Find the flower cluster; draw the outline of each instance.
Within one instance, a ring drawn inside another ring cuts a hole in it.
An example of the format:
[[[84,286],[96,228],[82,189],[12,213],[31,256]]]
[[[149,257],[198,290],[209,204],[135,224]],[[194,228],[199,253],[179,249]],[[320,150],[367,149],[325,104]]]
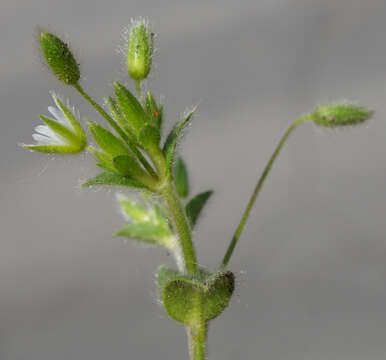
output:
[[[199,266],[193,239],[193,230],[205,205],[212,194],[211,189],[190,197],[189,177],[185,162],[177,153],[177,146],[184,129],[193,117],[195,110],[188,112],[176,123],[167,135],[163,130],[163,105],[158,102],[151,91],[143,92],[141,83],[150,74],[153,57],[153,33],[147,21],[142,19],[132,22],[127,41],[127,73],[135,84],[136,94],[120,82],[113,82],[114,93],[107,97],[108,111],[99,105],[80,85],[81,73],[78,63],[65,42],[55,35],[47,32],[41,32],[40,37],[41,50],[48,66],[59,81],[74,88],[98,113],[109,125],[104,127],[96,121],[89,122],[87,129],[92,138],[88,141],[78,113],[53,94],[56,107],[47,107],[51,117],[40,115],[44,125],[36,125],[33,138],[37,143],[23,146],[31,150],[46,153],[75,154],[86,150],[94,156],[100,173],[85,182],[84,187],[104,185],[117,186],[136,190],[140,193],[139,201],[120,193],[117,198],[127,224],[114,235],[167,249],[175,257],[177,269],[162,266],[157,273],[157,280],[161,302],[169,316],[186,327],[189,338],[191,360],[205,360],[208,324],[226,309],[234,292],[235,276],[227,267],[248,218],[268,174],[290,134],[302,123],[312,121],[317,125],[332,128],[363,123],[372,116],[372,112],[366,108],[346,103],[319,106],[312,112],[295,120],[286,131],[261,175],[222,260],[214,271],[210,271]]]

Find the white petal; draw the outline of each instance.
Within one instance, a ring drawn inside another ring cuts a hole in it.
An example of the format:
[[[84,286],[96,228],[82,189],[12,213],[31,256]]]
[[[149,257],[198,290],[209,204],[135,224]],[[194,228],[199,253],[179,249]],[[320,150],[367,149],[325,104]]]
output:
[[[39,144],[37,145],[47,145],[52,144],[52,139],[46,136],[39,134],[32,134],[33,139]]]
[[[35,130],[37,133],[49,138],[50,138],[51,142],[57,144],[65,144],[68,142],[67,141],[57,134],[51,129],[46,125],[39,125],[35,127]]]
[[[40,134],[49,137],[53,137],[51,136],[55,133],[46,125],[39,125],[35,127],[35,131]]]
[[[63,125],[67,125],[68,123],[68,121],[63,113],[60,109],[50,106],[49,105],[48,110],[53,116],[54,116],[57,121]]]

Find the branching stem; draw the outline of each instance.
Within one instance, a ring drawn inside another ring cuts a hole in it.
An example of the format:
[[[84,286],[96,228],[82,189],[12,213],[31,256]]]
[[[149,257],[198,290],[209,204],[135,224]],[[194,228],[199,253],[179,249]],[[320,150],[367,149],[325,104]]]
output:
[[[265,180],[275,161],[285,143],[290,135],[299,125],[307,120],[310,120],[310,115],[306,115],[299,118],[293,122],[284,134],[275,150],[267,164],[256,185],[251,197],[243,214],[239,224],[234,234],[224,257],[221,264],[222,269],[226,267],[231,257],[242,232],[246,224],[248,218],[258,196],[261,190]]]

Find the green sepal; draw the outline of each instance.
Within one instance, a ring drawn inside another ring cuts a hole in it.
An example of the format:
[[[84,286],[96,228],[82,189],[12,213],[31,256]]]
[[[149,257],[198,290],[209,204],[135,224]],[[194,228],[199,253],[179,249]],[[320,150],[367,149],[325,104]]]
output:
[[[43,55],[47,63],[54,74],[59,80],[69,85],[75,85],[78,83],[80,76],[80,71],[77,63],[67,44],[53,34],[46,32],[40,32],[40,43]]]
[[[84,147],[85,144],[81,142],[77,135],[73,133],[70,129],[58,122],[46,117],[40,114],[39,118],[55,133],[68,141],[71,145],[75,146],[79,146],[81,145]]]
[[[53,96],[54,99],[56,104],[60,109],[63,113],[72,126],[74,131],[80,140],[85,143],[87,142],[86,135],[78,120],[77,120],[72,111],[65,106],[60,100],[57,96]]]
[[[126,237],[137,240],[143,242],[149,243],[154,245],[165,246],[167,242],[166,241],[170,236],[169,232],[159,226],[153,224],[147,223],[135,223],[127,225],[114,234],[116,236],[121,236]]]
[[[73,154],[81,152],[84,149],[80,149],[78,146],[68,145],[36,145],[30,144],[32,145],[23,145],[24,147],[30,149],[28,150],[35,151],[45,153],[49,153],[68,154]]]
[[[181,198],[186,198],[189,194],[189,186],[188,175],[185,163],[181,157],[179,157],[176,162],[174,168],[174,180],[177,193]]]
[[[112,156],[116,156],[120,155],[129,154],[129,151],[119,138],[118,138],[108,130],[98,124],[94,123],[89,123],[90,132],[91,132],[95,140],[102,150]]]
[[[155,145],[158,146],[160,141],[160,131],[154,126],[147,124],[141,130],[138,137],[139,143],[145,148]]]
[[[134,133],[132,134],[138,135],[140,130],[145,123],[146,115],[141,105],[132,93],[128,89],[118,82],[114,82],[114,86],[115,92],[120,109],[121,113],[123,114],[123,118],[120,124],[125,130],[127,129],[129,133]]]
[[[112,173],[107,172],[103,172],[94,177],[90,179],[81,186],[86,187],[88,187],[98,185],[111,185],[124,186],[136,188],[145,188],[145,186],[144,185],[139,183],[133,179],[126,176],[124,176]]]
[[[207,191],[197,195],[190,200],[186,206],[185,211],[186,209],[186,214],[192,226],[194,226],[195,225],[202,210],[204,206],[213,192],[214,191]]]
[[[164,154],[166,158],[166,176],[171,176],[171,170],[174,158],[175,151],[178,139],[182,131],[192,117],[196,109],[194,109],[188,113],[171,131],[167,137],[163,149]]]
[[[145,100],[145,107],[146,113],[152,125],[156,127],[160,131],[162,127],[163,108],[162,105],[158,107],[156,102],[151,92],[147,92]]]
[[[157,278],[161,299],[164,305],[166,311],[171,318],[188,326],[193,326],[213,319],[221,314],[228,305],[234,290],[235,282],[234,274],[231,271],[211,273],[202,270],[194,277],[181,274],[174,270],[162,266],[158,272]]]

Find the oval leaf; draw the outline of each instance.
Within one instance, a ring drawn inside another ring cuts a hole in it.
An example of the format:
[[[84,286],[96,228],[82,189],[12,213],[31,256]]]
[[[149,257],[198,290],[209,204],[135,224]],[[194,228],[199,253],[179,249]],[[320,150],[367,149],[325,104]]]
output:
[[[180,156],[176,162],[175,166],[174,167],[174,179],[177,193],[181,198],[185,198],[188,196],[189,192],[189,186],[187,169],[183,160]]]
[[[202,210],[204,206],[213,192],[214,191],[207,191],[197,195],[189,201],[187,205],[186,206],[186,212],[187,216],[190,221],[191,225],[193,226],[195,225]]]

